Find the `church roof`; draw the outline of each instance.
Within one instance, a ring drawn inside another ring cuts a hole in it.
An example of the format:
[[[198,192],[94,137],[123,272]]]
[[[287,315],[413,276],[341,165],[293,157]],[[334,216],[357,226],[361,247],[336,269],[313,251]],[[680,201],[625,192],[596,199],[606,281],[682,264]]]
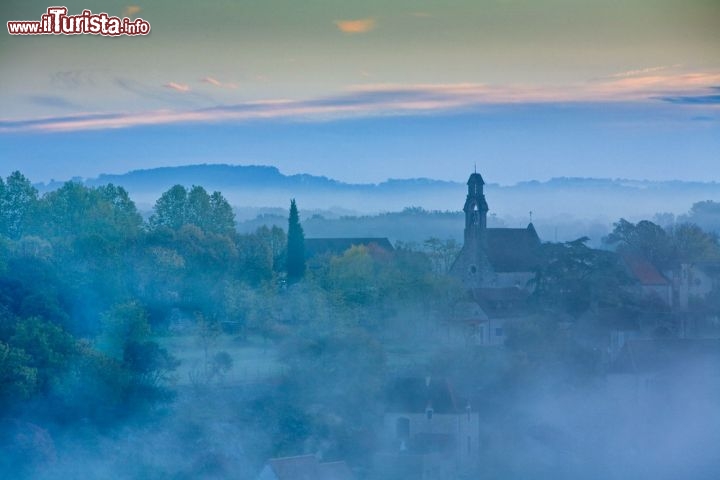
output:
[[[340,255],[353,246],[363,246],[367,247],[374,245],[386,251],[390,252],[394,250],[392,245],[386,237],[344,237],[340,238],[305,238],[305,253],[308,258],[326,253]]]
[[[486,233],[488,258],[495,272],[522,272],[534,270],[538,264],[538,249],[540,245],[540,240],[531,222],[527,228],[487,228]]]

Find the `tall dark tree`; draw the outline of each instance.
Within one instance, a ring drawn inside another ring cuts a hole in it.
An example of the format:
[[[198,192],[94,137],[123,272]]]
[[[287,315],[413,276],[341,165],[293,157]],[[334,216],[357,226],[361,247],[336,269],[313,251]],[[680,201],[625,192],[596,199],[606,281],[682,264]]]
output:
[[[299,216],[295,200],[293,198],[291,202],[288,226],[287,257],[286,264],[287,275],[288,281],[293,282],[300,280],[304,275],[306,266],[305,263],[305,250],[304,233],[299,220]]]

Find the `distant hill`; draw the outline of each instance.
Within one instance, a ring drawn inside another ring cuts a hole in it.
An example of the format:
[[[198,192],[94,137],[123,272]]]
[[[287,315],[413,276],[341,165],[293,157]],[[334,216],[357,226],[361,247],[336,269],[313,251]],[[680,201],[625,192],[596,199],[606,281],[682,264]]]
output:
[[[175,184],[200,185],[211,191],[220,190],[240,212],[247,212],[240,219],[251,219],[253,211],[262,213],[262,207],[287,209],[290,198],[296,198],[302,212],[318,211],[331,216],[400,211],[407,207],[421,207],[427,210],[458,211],[463,207],[466,187],[463,182],[450,182],[423,178],[393,179],[377,184],[350,184],[325,177],[305,174],[285,175],[273,166],[240,166],[217,164],[205,164],[130,171],[124,174],[104,175],[83,181],[88,187],[110,183],[125,187],[141,209],[149,209],[162,192]],[[671,181],[661,182],[617,179],[573,178],[556,178],[546,181],[528,181],[509,186],[495,184],[487,177],[486,194],[490,210],[510,226],[527,224],[531,211],[539,227],[543,221],[548,225],[571,221],[607,225],[621,217],[632,219],[651,218],[656,214],[667,212],[677,215],[686,213],[694,203],[706,200],[720,201],[720,183]],[[56,189],[62,183],[38,184],[40,191]]]

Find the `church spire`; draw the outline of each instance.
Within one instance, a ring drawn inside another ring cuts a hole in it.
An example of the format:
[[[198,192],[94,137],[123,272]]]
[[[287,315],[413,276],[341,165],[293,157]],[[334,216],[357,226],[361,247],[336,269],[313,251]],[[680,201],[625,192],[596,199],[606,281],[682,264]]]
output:
[[[476,172],[470,175],[467,183],[468,187],[468,191],[464,208],[465,216],[465,240],[466,244],[470,240],[482,240],[484,237],[484,231],[487,226],[487,217],[488,207],[483,190],[485,183],[481,175]]]

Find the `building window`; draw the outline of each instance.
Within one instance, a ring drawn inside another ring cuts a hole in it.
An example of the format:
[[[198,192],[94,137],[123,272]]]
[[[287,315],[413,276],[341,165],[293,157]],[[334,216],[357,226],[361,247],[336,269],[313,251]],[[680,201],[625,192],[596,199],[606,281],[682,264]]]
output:
[[[495,335],[498,337],[500,337],[504,335],[504,333],[503,328],[499,328],[499,327],[495,329]]]
[[[432,408],[427,408],[426,411],[426,416],[428,420],[431,420],[434,412]]]
[[[471,265],[469,268],[469,271],[471,275],[473,275],[477,273],[477,267],[475,265]]]
[[[401,417],[396,420],[396,434],[397,438],[401,439],[405,439],[409,438],[410,434],[410,419],[403,417]]]
[[[469,435],[467,438],[467,451],[469,455],[472,451],[471,438]]]

